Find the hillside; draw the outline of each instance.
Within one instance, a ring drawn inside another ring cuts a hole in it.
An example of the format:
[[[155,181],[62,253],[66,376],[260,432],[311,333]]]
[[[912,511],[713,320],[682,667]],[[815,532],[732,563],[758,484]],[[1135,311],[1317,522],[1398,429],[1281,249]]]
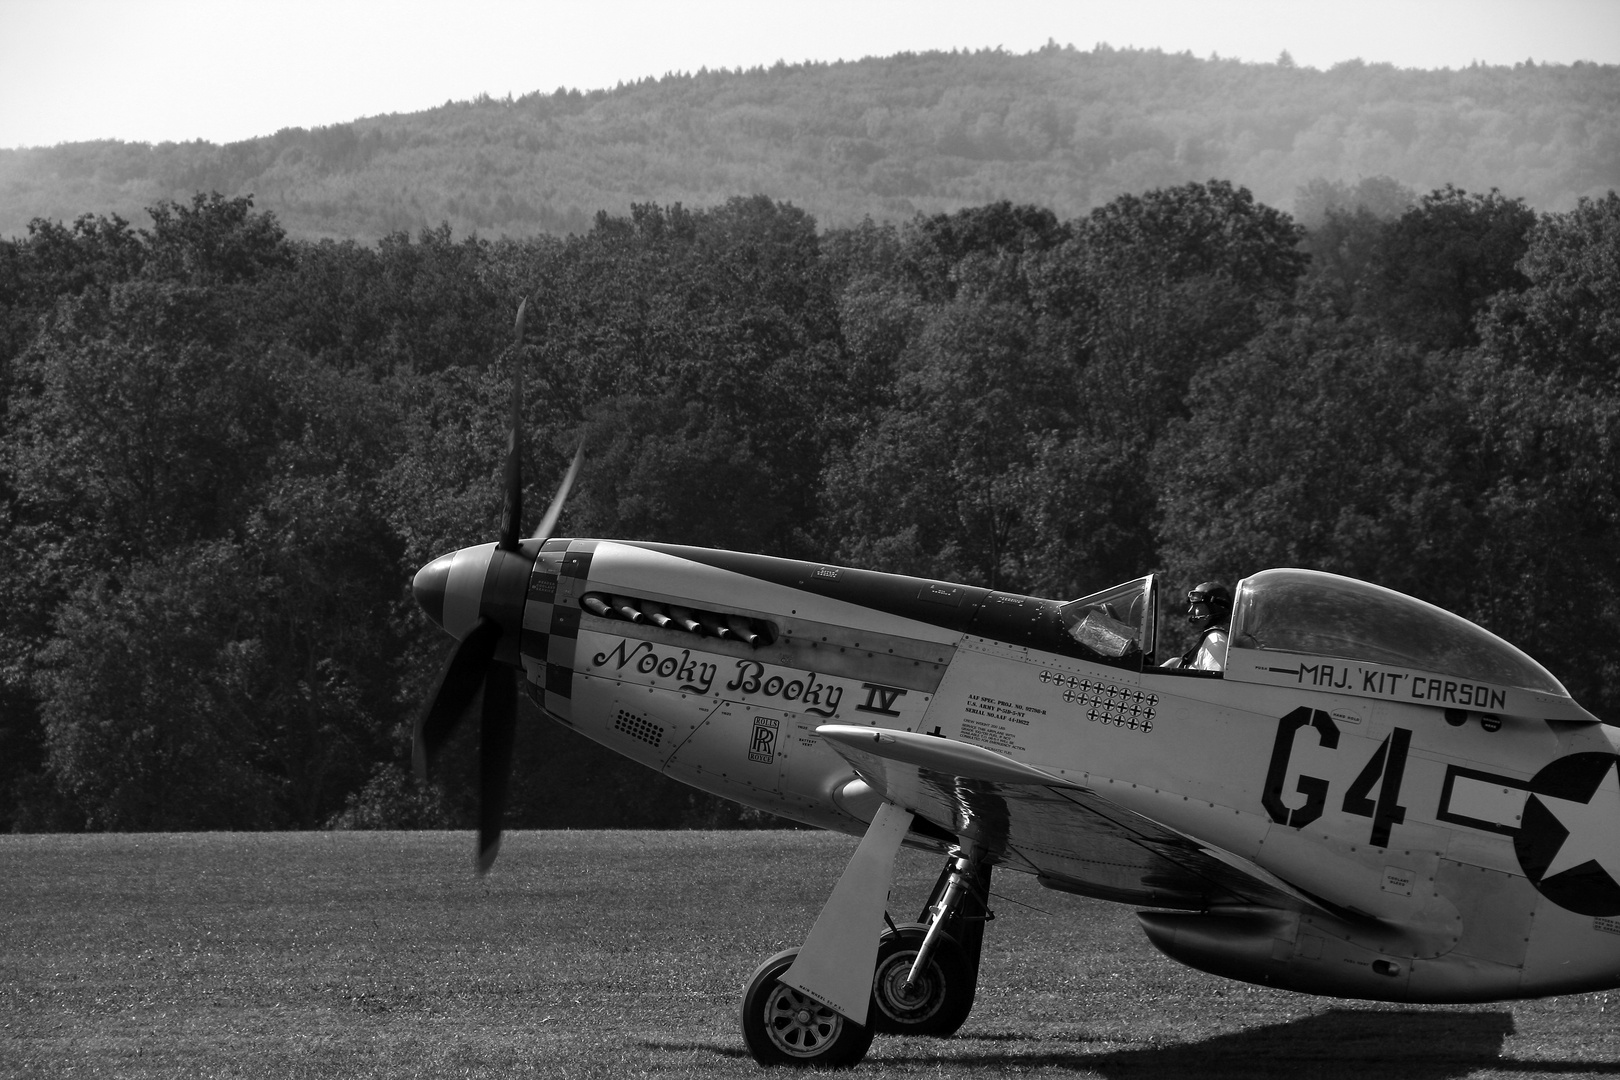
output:
[[[1120,194],[1219,176],[1250,188],[1261,201],[1287,209],[1306,182],[1388,176],[1421,193],[1450,182],[1468,190],[1499,188],[1541,210],[1561,210],[1620,185],[1620,67],[1578,63],[1424,71],[1351,61],[1328,71],[1268,64],[1099,47],[1089,52],[1051,45],[1027,56],[1002,52],[903,54],[882,59],[671,75],[605,91],[536,93],[514,100],[479,99],[223,145],[96,142],[0,152],[0,236],[20,236],[35,215],[68,222],[84,212],[117,213],[144,227],[144,207],[201,190],[252,196],[296,237],[376,237],[448,222],[457,234],[567,234],[585,230],[599,209],[624,214],[633,202],[711,206],[734,194],[762,193],[807,210],[824,226],[899,219],[1007,199],[1047,206],[1061,217],[1076,216]]]

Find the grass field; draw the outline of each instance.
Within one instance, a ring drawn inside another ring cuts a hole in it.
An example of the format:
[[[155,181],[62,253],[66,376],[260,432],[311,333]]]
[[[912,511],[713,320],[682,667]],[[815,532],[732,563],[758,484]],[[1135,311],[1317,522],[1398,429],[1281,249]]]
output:
[[[764,955],[800,942],[855,841],[820,833],[525,833],[509,834],[497,869],[482,881],[471,874],[469,835],[432,833],[235,834],[0,837],[0,1075],[114,1077],[758,1077],[734,1018],[741,985]],[[860,1074],[910,1076],[1398,1078],[1620,1076],[1620,1040],[1606,994],[1487,1006],[1409,1009],[1314,998],[1227,982],[1180,967],[1152,950],[1128,909],[1047,892],[1019,874],[997,877],[997,918],[987,937],[978,1003],[954,1040],[878,1038]],[[915,915],[937,869],[934,858],[903,852],[896,914]]]

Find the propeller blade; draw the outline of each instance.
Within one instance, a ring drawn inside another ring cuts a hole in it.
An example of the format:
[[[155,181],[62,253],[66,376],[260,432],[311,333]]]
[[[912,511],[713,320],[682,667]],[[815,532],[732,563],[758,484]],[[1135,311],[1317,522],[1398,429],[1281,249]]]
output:
[[[429,768],[467,710],[490,669],[497,643],[502,631],[498,622],[482,616],[454,649],[442,670],[427,707],[416,721],[413,734],[413,760],[417,777],[425,782]]]
[[[484,682],[480,748],[480,789],[477,869],[480,874],[487,873],[498,854],[505,806],[512,765],[517,705],[515,674],[502,666],[490,670]]]
[[[518,550],[521,538],[522,498],[521,450],[521,409],[523,393],[523,380],[522,347],[527,301],[526,297],[520,304],[514,325],[513,369],[511,411],[505,475],[505,490],[499,542],[499,548],[510,551]]]
[[[555,495],[532,538],[543,541],[549,539],[559,517],[582,463],[584,447],[582,442],[577,450],[572,462]]]

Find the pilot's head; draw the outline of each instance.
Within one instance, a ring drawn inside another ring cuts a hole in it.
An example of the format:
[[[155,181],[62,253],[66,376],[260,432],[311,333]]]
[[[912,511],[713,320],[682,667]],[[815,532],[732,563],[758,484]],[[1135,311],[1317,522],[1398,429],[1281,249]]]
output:
[[[1232,607],[1232,594],[1226,586],[1213,580],[1198,585],[1188,592],[1187,620],[1196,628],[1202,630],[1210,626],[1224,627],[1229,623]]]

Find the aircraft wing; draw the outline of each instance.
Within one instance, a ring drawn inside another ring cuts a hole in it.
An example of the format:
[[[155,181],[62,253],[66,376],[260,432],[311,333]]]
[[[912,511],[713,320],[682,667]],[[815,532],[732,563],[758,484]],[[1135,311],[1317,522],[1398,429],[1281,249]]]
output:
[[[1249,861],[1196,840],[1109,801],[1094,790],[972,744],[911,732],[846,725],[823,725],[816,730],[876,790],[888,800],[992,851],[999,860],[1037,874],[1048,887],[1126,903],[1199,910],[1218,905],[1247,904],[1291,910],[1320,909],[1316,902]]]

